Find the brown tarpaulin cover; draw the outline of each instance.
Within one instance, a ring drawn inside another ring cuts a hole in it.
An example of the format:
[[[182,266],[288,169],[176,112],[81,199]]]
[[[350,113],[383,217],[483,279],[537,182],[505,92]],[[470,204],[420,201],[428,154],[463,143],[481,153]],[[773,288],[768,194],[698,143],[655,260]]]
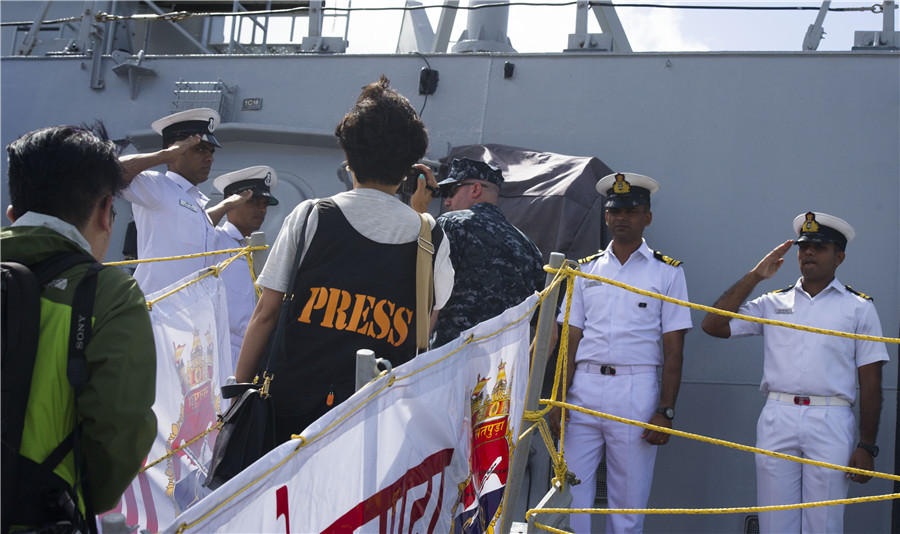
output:
[[[595,186],[598,180],[614,171],[596,157],[579,157],[495,144],[455,146],[449,154],[442,169],[443,173],[453,158],[465,157],[482,161],[501,169],[505,180],[500,196],[499,207],[507,218],[533,241],[540,250],[546,264],[551,252],[561,252],[569,259],[577,260],[594,253],[607,243],[602,204],[604,197],[595,191]]]

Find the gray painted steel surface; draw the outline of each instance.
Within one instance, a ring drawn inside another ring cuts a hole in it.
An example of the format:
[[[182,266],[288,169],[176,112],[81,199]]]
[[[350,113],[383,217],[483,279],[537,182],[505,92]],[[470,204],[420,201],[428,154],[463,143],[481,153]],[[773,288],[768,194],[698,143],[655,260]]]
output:
[[[3,57],[0,66],[1,115],[0,138],[4,146],[23,133],[42,126],[102,119],[114,137],[132,134],[150,151],[149,123],[171,111],[175,81],[222,81],[234,90],[234,110],[226,116],[211,177],[250,165],[267,164],[279,172],[279,205],[271,208],[264,229],[272,243],[282,220],[301,199],[344,191],[336,172],[343,158],[332,136],[334,126],[354,102],[362,86],[383,74],[420,109],[430,135],[429,160],[443,158],[453,146],[491,142],[579,156],[595,156],[614,169],[650,175],[662,184],[653,201],[654,221],[645,234],[650,246],[683,262],[692,302],[709,304],[775,246],[791,236],[791,222],[796,214],[813,209],[839,215],[858,231],[837,274],[841,281],[874,297],[886,336],[898,336],[900,308],[900,53],[859,51],[842,53],[440,54],[426,56],[441,77],[436,93],[426,98],[417,94],[421,57],[388,55],[194,56],[149,56],[141,63],[157,74],[143,79],[133,101],[128,79],[112,73],[113,59],[102,59],[103,90],[90,89],[91,59],[76,57]],[[705,335],[698,329],[703,313],[692,312],[695,328],[686,338],[684,376],[675,423],[677,429],[753,445],[757,416],[764,400],[758,389],[762,371],[761,338],[721,341]],[[652,507],[751,507],[755,502],[754,462],[751,454],[675,438],[660,451],[650,503]],[[897,412],[897,345],[887,347],[893,361],[884,368],[884,400],[876,470],[893,472]],[[646,517],[646,532],[742,532],[744,515]],[[845,511],[846,533],[889,532],[891,502],[851,505]],[[790,285],[799,277],[796,260],[790,257],[775,278],[758,286],[756,294]],[[891,493],[892,483],[874,479],[866,485],[851,484],[850,496]],[[128,217],[128,202],[117,200],[120,216],[109,259],[117,259]],[[245,98],[262,98],[261,111],[240,111]],[[504,79],[504,62],[516,63],[514,78]],[[201,188],[216,200],[211,179]],[[8,192],[3,179],[2,202],[8,205]]]

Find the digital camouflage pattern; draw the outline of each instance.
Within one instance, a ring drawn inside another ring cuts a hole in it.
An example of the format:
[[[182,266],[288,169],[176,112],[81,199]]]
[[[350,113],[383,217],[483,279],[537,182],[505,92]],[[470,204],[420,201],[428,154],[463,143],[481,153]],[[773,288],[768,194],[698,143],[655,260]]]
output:
[[[508,221],[496,205],[482,201],[469,209],[453,211],[440,216],[437,221],[450,242],[450,257],[455,270],[454,287],[450,298],[438,315],[432,346],[440,346],[454,339],[463,331],[482,321],[496,316],[543,288],[545,276],[541,252],[531,241]]]
[[[446,179],[440,182],[438,186],[445,187],[467,179],[484,181],[502,187],[504,180],[501,170],[481,161],[479,161],[468,158],[455,158],[452,162]]]

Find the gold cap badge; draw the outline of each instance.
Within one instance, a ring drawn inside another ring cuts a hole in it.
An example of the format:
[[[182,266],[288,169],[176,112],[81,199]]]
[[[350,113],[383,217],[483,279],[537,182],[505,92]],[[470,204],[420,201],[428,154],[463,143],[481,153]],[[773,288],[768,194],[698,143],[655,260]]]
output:
[[[819,232],[819,225],[815,219],[815,214],[812,212],[807,212],[805,215],[805,220],[801,226],[800,233],[813,232]]]
[[[615,176],[615,182],[612,189],[615,193],[620,194],[624,194],[631,192],[630,185],[625,179],[625,175],[621,173],[617,173]]]

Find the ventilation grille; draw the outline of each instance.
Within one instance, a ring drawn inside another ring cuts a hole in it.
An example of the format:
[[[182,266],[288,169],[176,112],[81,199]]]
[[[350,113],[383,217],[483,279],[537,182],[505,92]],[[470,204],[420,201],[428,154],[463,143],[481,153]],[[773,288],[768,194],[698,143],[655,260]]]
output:
[[[188,81],[180,80],[175,83],[175,96],[173,113],[199,108],[210,108],[217,111],[226,123],[231,106],[234,90],[220,80],[214,81]]]

